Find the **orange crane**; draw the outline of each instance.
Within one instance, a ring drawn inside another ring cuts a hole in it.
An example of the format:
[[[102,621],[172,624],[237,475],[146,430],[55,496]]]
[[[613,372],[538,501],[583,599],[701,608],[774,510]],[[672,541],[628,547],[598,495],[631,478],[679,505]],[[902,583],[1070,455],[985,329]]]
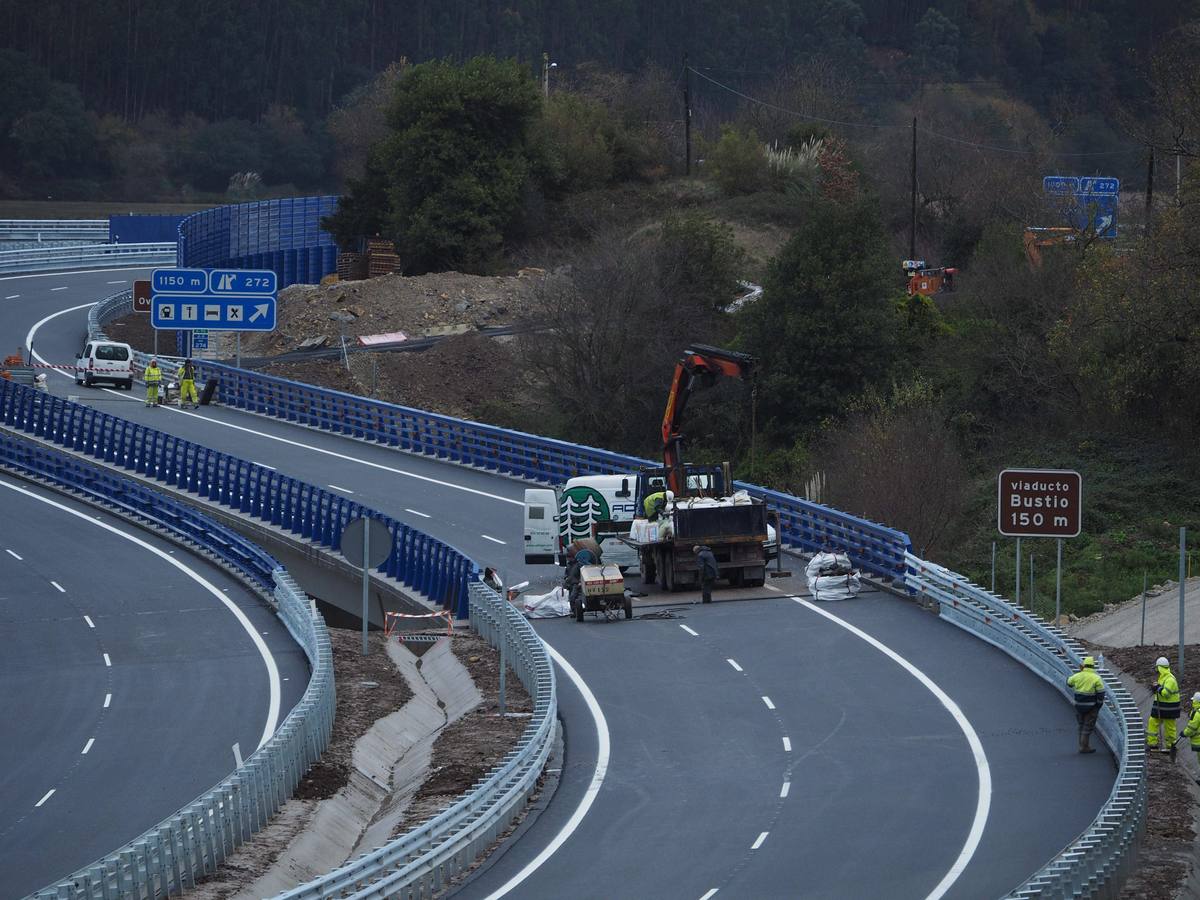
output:
[[[748,354],[697,344],[687,348],[676,364],[662,423],[663,457],[669,490],[682,497],[686,492],[686,479],[681,450],[683,438],[681,427],[683,416],[689,399],[694,390],[707,388],[722,376],[749,379],[753,376],[757,360]]]

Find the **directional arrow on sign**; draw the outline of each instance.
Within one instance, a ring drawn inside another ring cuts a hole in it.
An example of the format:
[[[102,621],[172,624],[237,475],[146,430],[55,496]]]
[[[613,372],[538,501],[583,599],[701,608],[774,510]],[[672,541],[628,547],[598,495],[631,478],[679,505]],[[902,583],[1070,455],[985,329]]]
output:
[[[255,310],[248,321],[253,322],[265,316],[269,313],[270,308],[270,304],[259,304],[255,306]]]

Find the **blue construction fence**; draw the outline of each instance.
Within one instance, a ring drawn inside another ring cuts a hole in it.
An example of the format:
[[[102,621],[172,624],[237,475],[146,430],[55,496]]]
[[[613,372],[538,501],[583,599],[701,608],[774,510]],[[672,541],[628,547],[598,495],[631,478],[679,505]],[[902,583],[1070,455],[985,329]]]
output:
[[[218,400],[225,405],[451,462],[553,486],[577,475],[627,473],[657,462],[441,415],[206,361],[199,364],[201,378],[215,377],[219,383]],[[735,482],[735,488],[744,489],[780,513],[781,543],[810,553],[828,548],[847,553],[861,569],[886,579],[903,579],[907,568],[905,554],[911,552],[911,542],[906,533],[806,500],[750,484]]]
[[[321,219],[335,212],[340,198],[330,195],[260,201],[216,207],[187,216],[178,225],[178,265],[182,267],[264,269],[275,271],[281,288],[296,283],[317,283],[326,275],[336,271],[337,249],[333,236],[320,227]]]
[[[463,619],[469,616],[468,582],[479,578],[480,568],[463,553],[414,528],[339,495],[254,463],[50,394],[0,379],[0,423],[106,463],[188,492],[250,518],[265,522],[336,552],[345,524],[363,515],[381,520],[392,534],[392,551],[376,571],[400,582]]]
[[[110,215],[108,219],[109,223],[109,243],[176,243],[179,226],[186,216],[182,214],[167,215],[137,214],[124,215]]]

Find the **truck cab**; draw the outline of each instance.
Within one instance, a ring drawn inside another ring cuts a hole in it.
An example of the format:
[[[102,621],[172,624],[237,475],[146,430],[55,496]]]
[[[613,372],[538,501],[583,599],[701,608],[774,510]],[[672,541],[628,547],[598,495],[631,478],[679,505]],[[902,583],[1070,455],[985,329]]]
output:
[[[575,476],[558,488],[525,489],[524,538],[526,564],[566,564],[566,547],[573,541],[592,537],[600,543],[604,563],[621,566],[622,571],[638,568],[637,552],[617,539],[617,535],[628,532],[638,508],[635,501],[637,476],[632,474]]]

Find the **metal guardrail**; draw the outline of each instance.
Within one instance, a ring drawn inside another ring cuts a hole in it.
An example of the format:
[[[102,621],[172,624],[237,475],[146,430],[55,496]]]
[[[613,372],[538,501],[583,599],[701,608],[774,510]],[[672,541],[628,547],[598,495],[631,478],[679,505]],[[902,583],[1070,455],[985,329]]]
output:
[[[1131,863],[1145,823],[1147,770],[1144,726],[1134,699],[1111,671],[1099,669],[1106,686],[1106,702],[1096,728],[1115,754],[1119,766],[1117,779],[1107,801],[1086,831],[1023,884],[1008,895],[1012,898],[1062,898],[1116,896],[1121,880]],[[1042,619],[975,585],[962,576],[908,554],[907,587],[939,603],[940,616],[1014,657],[1069,698],[1065,679],[1078,669],[1086,650]]]
[[[337,548],[343,527],[351,520],[365,514],[380,519],[392,533],[392,551],[378,570],[464,618],[468,613],[467,583],[478,578],[479,569],[466,555],[418,530],[339,495],[251,462],[53,395],[0,379],[0,422],[114,466],[129,470],[229,508],[244,516],[266,522],[325,548]]]
[[[63,241],[107,242],[109,235],[109,224],[107,219],[89,220],[10,219],[0,221],[0,241],[47,243],[57,243]]]
[[[30,896],[39,900],[148,900],[178,894],[213,872],[224,859],[266,824],[329,744],[335,711],[335,685],[329,637],[321,616],[283,568],[260,548],[188,507],[137,483],[41,445],[0,434],[0,466],[65,487],[88,499],[149,522],[216,556],[273,600],[278,614],[309,660],[312,673],[304,695],[270,739],[225,780],[131,842]]]
[[[0,273],[29,273],[80,268],[104,268],[163,265],[172,267],[176,260],[176,248],[174,244],[165,243],[147,244],[109,244],[105,243],[71,247],[43,247],[32,249],[0,251]]]
[[[428,898],[447,885],[453,877],[468,870],[474,862],[514,821],[535,789],[552,746],[556,716],[556,687],[553,666],[545,645],[524,617],[509,603],[478,581],[470,584],[471,625],[496,648],[505,641],[507,657],[535,703],[532,716],[516,747],[483,779],[442,812],[385,846],[360,856],[332,872],[280,895],[281,900],[306,900],[335,897],[374,898]]]

